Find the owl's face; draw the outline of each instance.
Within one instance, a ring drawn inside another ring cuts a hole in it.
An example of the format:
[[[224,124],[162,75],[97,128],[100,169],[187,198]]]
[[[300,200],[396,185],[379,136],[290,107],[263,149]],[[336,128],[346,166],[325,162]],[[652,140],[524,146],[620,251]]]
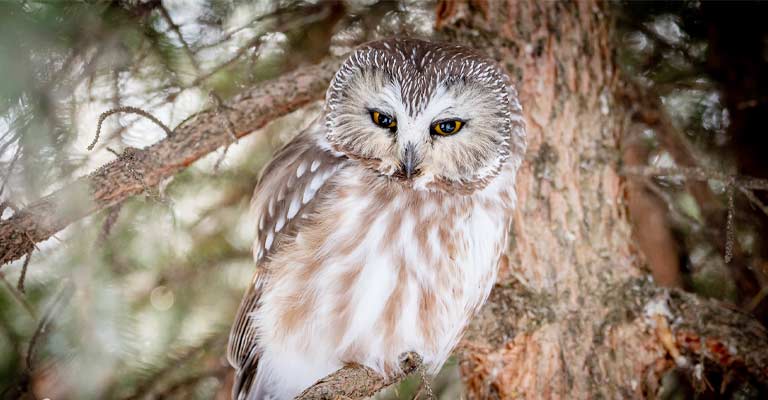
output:
[[[357,50],[343,65],[332,83],[327,96],[327,138],[334,148],[380,173],[417,189],[471,192],[486,185],[500,170],[510,153],[510,144],[516,124],[520,124],[518,105],[504,73],[491,61],[458,46],[414,40],[392,39],[371,43]]]

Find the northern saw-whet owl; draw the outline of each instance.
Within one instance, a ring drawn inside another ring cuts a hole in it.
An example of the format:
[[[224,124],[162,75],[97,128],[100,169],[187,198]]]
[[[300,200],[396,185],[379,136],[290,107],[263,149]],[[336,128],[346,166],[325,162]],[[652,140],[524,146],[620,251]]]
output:
[[[517,94],[503,70],[491,60],[461,46],[410,39],[388,39],[362,45],[340,66],[327,91],[323,116],[284,147],[266,167],[251,203],[259,224],[253,250],[258,269],[241,304],[229,338],[228,357],[237,374],[232,396],[237,399],[291,399],[320,379],[349,363],[362,364],[386,376],[398,371],[400,354],[411,351],[420,354],[430,373],[436,373],[455,347],[467,323],[488,297],[504,255],[515,202],[515,176],[525,151],[525,130]]]

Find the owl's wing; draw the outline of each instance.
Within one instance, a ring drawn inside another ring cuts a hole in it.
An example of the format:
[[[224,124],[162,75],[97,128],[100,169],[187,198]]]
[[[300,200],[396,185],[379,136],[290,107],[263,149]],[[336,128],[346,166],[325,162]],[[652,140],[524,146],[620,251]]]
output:
[[[257,217],[257,235],[253,248],[254,258],[258,263],[275,251],[278,234],[290,237],[294,235],[297,223],[305,213],[311,212],[312,202],[317,192],[325,183],[346,161],[345,157],[337,155],[326,146],[324,137],[317,134],[318,126],[313,126],[286,145],[264,169],[261,180],[254,194],[251,204],[252,209]]]
[[[240,305],[229,339],[227,354],[230,364],[238,370],[233,392],[233,399],[262,399],[262,395],[257,373],[259,354],[256,328],[252,315],[258,308],[263,287],[268,279],[269,272],[260,267],[264,260],[277,251],[280,244],[295,237],[303,215],[310,212],[314,204],[313,199],[324,183],[344,165],[346,158],[332,151],[325,141],[322,124],[318,120],[279,151],[270,163],[265,168],[250,205],[257,219],[257,233],[253,248],[257,269],[254,279]]]

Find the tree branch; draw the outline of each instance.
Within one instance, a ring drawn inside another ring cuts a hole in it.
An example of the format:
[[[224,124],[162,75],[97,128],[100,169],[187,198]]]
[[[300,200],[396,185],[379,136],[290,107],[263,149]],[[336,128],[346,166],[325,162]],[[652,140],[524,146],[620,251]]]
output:
[[[422,366],[422,359],[417,353],[411,352],[401,355],[400,372],[390,379],[385,378],[367,367],[357,365],[345,367],[322,379],[299,395],[295,400],[325,400],[350,399],[355,400],[367,398],[387,387],[398,382]]]
[[[174,130],[175,134],[131,155],[131,160],[122,157],[36,201],[6,220],[0,222],[0,265],[13,261],[28,253],[36,243],[45,240],[72,223],[105,208],[114,206],[128,197],[144,191],[144,184],[151,187],[160,183],[163,179],[173,175],[231,140],[227,125],[221,123],[222,110],[207,110],[189,118]],[[317,65],[301,68],[258,86],[234,98],[222,113],[232,122],[237,137],[242,137],[264,126],[271,121],[322,97],[333,75],[340,63],[340,59],[331,59]],[[131,168],[143,176],[143,182],[137,182],[131,173]]]

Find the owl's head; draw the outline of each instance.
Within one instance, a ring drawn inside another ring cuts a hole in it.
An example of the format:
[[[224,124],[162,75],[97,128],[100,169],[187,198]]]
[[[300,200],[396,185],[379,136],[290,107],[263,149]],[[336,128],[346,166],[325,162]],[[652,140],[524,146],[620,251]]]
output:
[[[524,148],[524,133],[521,110],[516,93],[507,76],[495,62],[462,46],[411,39],[389,39],[366,44],[359,48],[344,62],[331,83],[326,98],[327,139],[334,149],[380,173],[418,189],[470,192],[484,187],[498,174],[512,154],[518,163]]]

